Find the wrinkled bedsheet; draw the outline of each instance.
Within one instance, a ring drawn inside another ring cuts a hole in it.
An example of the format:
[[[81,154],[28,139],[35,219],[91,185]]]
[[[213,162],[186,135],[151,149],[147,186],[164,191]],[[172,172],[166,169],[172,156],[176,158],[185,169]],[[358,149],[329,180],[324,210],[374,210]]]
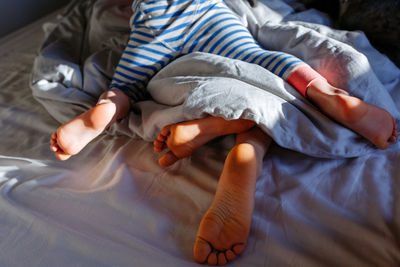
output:
[[[207,113],[228,117],[251,116],[276,140],[265,158],[262,173],[257,183],[255,208],[247,250],[229,266],[397,266],[400,261],[399,236],[400,228],[399,167],[400,151],[398,142],[385,151],[375,150],[351,132],[335,124],[299,97],[293,89],[258,69],[254,73],[264,73],[261,79],[239,70],[250,67],[242,62],[227,62],[218,57],[200,54],[182,57],[160,72],[149,84],[155,101],[139,102],[129,117],[92,142],[78,155],[65,162],[58,162],[49,150],[50,135],[58,125],[93,105],[111,77],[128,34],[129,1],[76,1],[70,5],[56,24],[45,24],[45,41],[37,57],[36,52],[42,40],[40,22],[0,42],[0,136],[0,266],[199,266],[192,261],[192,247],[200,220],[212,200],[225,157],[233,143],[233,137],[220,138],[202,147],[191,156],[166,169],[159,167],[150,140],[163,124],[203,116]],[[240,1],[232,1],[228,3],[243,18],[259,41],[271,48],[295,53],[321,72],[325,71],[330,81],[369,101],[389,109],[398,119],[399,101],[398,69],[385,57],[372,48],[361,33],[332,31],[329,27],[310,23],[329,24],[324,15],[312,10],[298,14],[288,5],[280,1],[264,1],[268,6],[258,3],[253,9]],[[223,79],[236,79],[225,91],[243,100],[245,96],[234,93],[244,87],[258,94],[267,94],[272,110],[251,111],[243,106],[241,111],[203,96],[217,93],[212,84],[224,84]],[[159,83],[179,88],[181,97],[167,99],[159,89]],[[199,62],[207,69],[194,71],[189,79],[180,77],[187,70],[182,62]],[[263,37],[264,33],[283,35],[282,30],[287,30],[286,41]],[[310,127],[306,132],[317,137],[316,141],[301,134],[304,123]],[[236,71],[235,75],[215,75],[211,67],[225,72]],[[262,120],[264,111],[273,114],[273,120]],[[303,140],[293,139],[293,145],[281,133]],[[320,43],[312,36],[329,37]]]

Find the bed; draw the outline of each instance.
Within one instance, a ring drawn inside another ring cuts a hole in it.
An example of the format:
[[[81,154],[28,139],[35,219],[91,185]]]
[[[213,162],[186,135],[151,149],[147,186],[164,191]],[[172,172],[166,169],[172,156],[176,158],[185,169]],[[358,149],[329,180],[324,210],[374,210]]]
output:
[[[141,102],[129,116],[90,143],[82,152],[65,162],[57,161],[49,148],[49,137],[58,126],[95,104],[99,94],[106,88],[129,32],[130,0],[73,1],[65,8],[0,40],[0,108],[0,266],[200,266],[193,261],[192,248],[200,220],[212,201],[225,158],[234,141],[232,136],[216,139],[200,148],[192,155],[167,168],[160,167],[150,141],[162,125],[212,114],[231,118],[242,117],[255,119],[275,141],[264,159],[262,173],[257,182],[255,206],[246,252],[228,266],[398,266],[400,262],[399,236],[400,232],[400,146],[398,141],[383,151],[376,149],[355,134],[325,117],[287,85],[272,77],[268,81],[276,85],[268,95],[273,109],[249,112],[245,105],[238,114],[210,101],[197,101],[205,95],[189,94],[193,90],[202,94],[213,87],[181,80],[189,71],[208,77],[216,71],[208,67],[217,59],[201,54],[180,58],[151,81],[152,90],[157,91],[161,83],[182,89],[163,103],[157,100]],[[295,11],[293,1],[257,1],[253,8],[243,1],[227,0],[227,4],[242,18],[259,41],[273,49],[281,49],[302,58],[333,81],[366,100],[389,110],[400,123],[400,71],[388,58],[372,48],[362,33],[331,30],[327,16],[315,10]],[[241,86],[257,86],[263,82],[242,71],[239,78],[249,79]],[[205,64],[202,70],[188,70],[184,62]],[[278,127],[271,127],[271,120],[261,120],[265,111],[269,113]],[[302,46],[314,40],[318,43],[311,51]],[[295,120],[285,121],[280,116],[296,113]],[[329,76],[333,67],[339,65],[344,67],[335,69],[338,76]],[[236,70],[244,70],[249,66],[236,63]],[[228,91],[235,96],[234,87],[228,87]],[[299,135],[307,127],[314,129]]]

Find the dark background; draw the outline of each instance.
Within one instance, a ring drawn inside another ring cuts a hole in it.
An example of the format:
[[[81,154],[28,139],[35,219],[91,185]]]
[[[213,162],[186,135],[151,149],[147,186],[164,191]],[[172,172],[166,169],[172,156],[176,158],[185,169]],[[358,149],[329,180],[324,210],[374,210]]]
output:
[[[7,35],[7,34],[20,28],[64,6],[72,0],[0,0],[0,37]]]

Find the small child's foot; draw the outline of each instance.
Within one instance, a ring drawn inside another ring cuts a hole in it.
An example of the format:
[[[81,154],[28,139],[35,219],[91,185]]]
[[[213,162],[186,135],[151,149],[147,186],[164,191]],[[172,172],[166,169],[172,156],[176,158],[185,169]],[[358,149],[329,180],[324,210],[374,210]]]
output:
[[[395,142],[398,135],[396,124],[394,118],[385,110],[376,106],[367,103],[355,97],[353,97],[343,90],[331,86],[323,80],[317,80],[311,84],[307,91],[307,96],[325,113],[340,123],[367,139],[377,147],[381,149],[385,149],[389,146],[391,142]]]
[[[54,152],[57,159],[62,160],[66,160],[78,153],[91,141],[103,132],[110,122],[112,121],[115,114],[115,107],[107,103],[98,105],[61,126],[52,134],[50,150]]]
[[[170,151],[163,155],[159,159],[159,164],[162,166],[170,166],[178,160],[190,155],[199,147],[218,136],[245,131],[253,126],[254,122],[247,120],[240,119],[236,120],[228,121],[222,118],[209,116],[205,118],[166,126],[162,129],[154,142],[154,152],[161,152],[168,148]]]
[[[254,179],[254,171],[252,166],[247,166],[251,159],[245,159],[243,166],[237,165],[237,170],[228,170],[224,167],[213,203],[203,218],[198,231],[196,241],[194,245],[194,257],[197,262],[202,263],[207,263],[210,265],[223,265],[239,256],[245,249],[250,227],[254,203],[254,190],[253,185],[247,186],[241,186],[241,184],[236,184],[231,180],[235,180],[232,176],[238,176],[239,179]],[[241,155],[234,155],[239,157]]]
[[[201,122],[201,120],[196,120],[167,126],[163,127],[154,143],[153,142],[155,152],[161,152],[167,148],[170,150],[159,158],[159,164],[164,167],[169,166],[173,164],[180,159],[188,156],[192,154],[197,148],[206,143],[212,139],[218,136],[210,131],[203,131],[199,125]]]
[[[254,197],[256,182],[261,170],[263,157],[269,146],[271,139],[263,133],[257,127],[236,138],[239,142],[229,153],[222,172],[214,200],[207,212],[201,221],[194,247],[194,259],[200,263],[207,263],[210,265],[223,265],[239,256],[245,249],[249,233],[254,206]]]

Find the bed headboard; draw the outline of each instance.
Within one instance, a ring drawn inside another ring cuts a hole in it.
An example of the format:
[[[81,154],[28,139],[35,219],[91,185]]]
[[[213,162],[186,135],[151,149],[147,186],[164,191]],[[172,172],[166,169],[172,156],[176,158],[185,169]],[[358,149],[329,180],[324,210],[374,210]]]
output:
[[[34,0],[36,1],[28,0],[0,0],[0,38],[36,20],[45,15],[50,13],[55,10],[67,4],[70,0]]]

